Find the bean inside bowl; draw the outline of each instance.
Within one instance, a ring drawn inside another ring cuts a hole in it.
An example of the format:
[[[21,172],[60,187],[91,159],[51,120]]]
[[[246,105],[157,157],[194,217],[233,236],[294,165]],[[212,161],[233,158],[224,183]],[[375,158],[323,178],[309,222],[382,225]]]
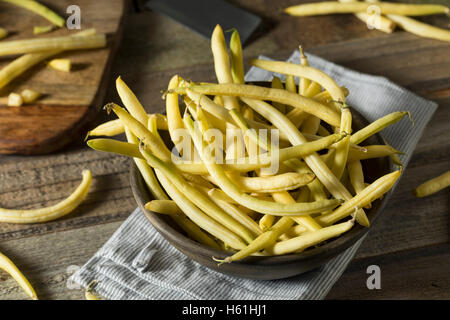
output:
[[[315,247],[306,250],[300,253],[275,256],[251,256],[239,261],[219,265],[212,257],[223,259],[232,254],[234,251],[221,251],[206,246],[191,239],[177,226],[173,223],[169,216],[150,211],[145,208],[145,204],[153,198],[148,190],[140,173],[133,161],[130,173],[131,185],[134,196],[139,207],[158,232],[172,245],[185,255],[197,262],[209,268],[222,273],[234,276],[259,280],[272,280],[290,277],[309,271],[324,264],[350,247],[366,233],[369,229],[356,224],[351,230],[336,238],[327,241]],[[392,171],[392,163],[389,157],[362,161],[366,182],[370,183],[382,176]],[[371,208],[365,211],[372,225],[387,202],[390,192],[382,198],[374,201]],[[369,124],[363,117],[357,112],[352,110],[354,132]],[[365,140],[364,144],[385,144],[381,136],[377,134]],[[170,145],[169,140],[165,139],[166,144]]]

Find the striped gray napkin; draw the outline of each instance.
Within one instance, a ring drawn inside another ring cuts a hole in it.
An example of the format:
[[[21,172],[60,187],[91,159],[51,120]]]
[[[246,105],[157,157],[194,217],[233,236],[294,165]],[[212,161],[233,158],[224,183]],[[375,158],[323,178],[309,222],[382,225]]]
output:
[[[165,241],[146,219],[140,210],[136,209],[99,251],[78,271],[69,279],[85,287],[93,280],[99,281],[94,290],[107,299],[228,299],[232,300],[261,299],[323,299],[344,271],[364,239],[359,240],[356,244],[318,269],[292,278],[273,281],[258,281],[231,277],[206,268],[188,258]],[[383,136],[393,147],[404,152],[400,157],[405,167],[408,163],[418,141],[424,129],[437,107],[436,103],[424,99],[396,85],[385,78],[358,73],[312,55],[308,55],[310,65],[319,68],[337,80],[339,85],[347,87],[350,92],[347,102],[371,122],[393,111],[409,110],[416,122],[413,128],[407,118],[381,132]],[[271,80],[274,74],[257,68],[251,68],[245,77],[247,81]],[[300,52],[296,51],[288,60],[298,64]]]

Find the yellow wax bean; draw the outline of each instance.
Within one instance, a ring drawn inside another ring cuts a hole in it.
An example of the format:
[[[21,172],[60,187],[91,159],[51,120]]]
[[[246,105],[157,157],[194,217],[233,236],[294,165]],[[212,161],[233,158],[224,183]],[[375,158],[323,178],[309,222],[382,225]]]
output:
[[[91,148],[98,151],[109,152],[127,156],[132,157],[143,159],[143,157],[139,150],[138,145],[135,144],[111,139],[98,138],[96,139],[92,139],[87,141],[87,145]]]
[[[364,2],[358,2],[344,3],[333,1],[324,1],[326,2],[321,2],[302,4],[289,7],[284,10],[288,14],[296,16],[306,16],[345,13],[351,13],[366,12],[369,7],[375,5],[378,7],[380,14],[393,14],[411,16],[419,16],[435,14],[444,14],[449,12],[449,10],[446,6],[434,4],[411,4],[382,2],[377,2],[376,4]]]
[[[234,83],[238,83],[243,84],[245,83],[244,76],[244,69],[243,58],[242,47],[240,38],[239,34],[237,30],[233,30],[230,41],[230,48],[231,70],[232,76]]]
[[[352,185],[356,193],[360,193],[365,187],[363,171],[361,163],[358,159],[354,161],[349,161],[347,165],[349,174],[349,177]]]
[[[338,208],[331,213],[327,215],[321,216],[315,219],[324,226],[332,224],[339,220],[344,218],[353,212],[356,208],[360,208],[365,206],[379,198],[391,189],[397,180],[400,176],[402,170],[398,170],[391,173],[385,175],[374,182],[368,186],[358,194],[352,198],[345,202]]]
[[[138,157],[134,157],[133,159],[145,182],[149,190],[155,199],[163,200],[168,198],[164,191],[161,187],[151,167],[147,164],[145,160]],[[125,134],[127,139],[130,144],[137,147],[139,141],[135,135],[127,128],[125,128]]]
[[[364,150],[353,149],[349,150],[348,157],[348,161],[363,160],[375,158],[389,156],[393,154],[397,154],[402,153],[389,145],[370,145],[368,146],[364,146]]]
[[[182,210],[178,206],[173,200],[153,200],[145,204],[145,208],[150,211],[156,212],[162,214],[169,214],[174,221],[193,239],[208,246],[216,249],[220,249],[219,245],[208,235],[202,231],[199,227],[186,217]]]
[[[266,214],[262,216],[258,223],[260,227],[263,231],[267,231],[272,226],[275,221],[275,216],[268,214]]]
[[[392,33],[396,26],[395,22],[388,18],[375,12],[358,12],[354,14],[358,19],[366,23],[368,27],[373,28],[386,33]],[[343,3],[356,2],[359,0],[338,0]],[[366,2],[371,2],[370,0]]]
[[[311,116],[311,115],[299,109],[293,109],[286,114],[286,116],[294,125],[297,128],[301,127],[301,126],[307,118]],[[284,132],[280,132],[280,136],[281,138],[281,134],[285,134]]]
[[[85,299],[88,300],[101,300],[98,296],[94,294],[93,289],[92,287],[96,285],[99,282],[96,280],[94,280],[90,282],[85,290]]]
[[[222,107],[224,107],[224,104],[222,96],[218,96],[218,95],[214,97],[213,102],[218,105]]]
[[[297,92],[295,80],[295,77],[292,75],[286,75],[286,90],[290,92],[295,93]]]
[[[54,24],[59,27],[63,27],[65,24],[65,19],[60,16],[56,13],[38,2],[33,0],[1,0],[1,1],[10,3],[23,8],[31,11],[43,17]]]
[[[403,111],[397,111],[399,112],[394,112],[380,118],[371,123],[367,126],[352,134],[351,139],[350,137],[350,142],[354,144],[359,144],[365,140],[369,137],[382,130],[388,126],[395,123],[399,121],[406,115],[410,115],[409,112]]]
[[[307,134],[311,134],[312,135],[316,134],[319,128],[320,124],[320,119],[312,115],[309,115],[302,124],[301,129],[302,133],[306,136]]]
[[[341,179],[347,162],[349,152],[350,140],[350,136],[345,136],[341,141],[337,143],[336,152],[331,170],[338,179]],[[341,117],[340,133],[343,134],[345,133],[349,135],[351,134],[352,126],[352,116],[350,111],[350,107],[344,104],[342,108]]]
[[[294,145],[302,144],[308,141],[297,129],[287,117],[270,105],[263,101],[244,98],[240,98],[257,112],[265,117],[281,131],[285,131],[289,138],[290,142]],[[335,198],[348,200],[353,196],[336,177],[316,153],[312,153],[304,158],[305,162],[311,169],[318,179]],[[367,227],[370,223],[362,209],[357,211],[356,216],[358,223],[359,223]],[[319,185],[316,189],[320,190]]]
[[[310,212],[317,210],[323,206],[328,206],[327,201],[321,201],[314,203],[316,204],[311,203],[303,205],[297,204],[293,205],[289,208],[272,203],[273,202],[262,201],[246,195],[234,185],[224,173],[221,168],[211,161],[205,162],[205,164],[210,166],[208,169],[210,173],[215,179],[217,183],[221,183],[221,188],[231,197],[238,202],[257,211],[265,213],[270,213],[277,212],[277,215],[288,214],[288,211],[292,211],[292,214],[302,215],[300,212],[308,206],[314,207],[314,209],[311,208]],[[200,138],[202,137],[194,136],[194,144],[197,141],[196,147],[199,148]],[[192,136],[193,128],[193,124],[192,122],[188,128]],[[185,117],[185,123],[189,123],[189,119]],[[218,175],[220,179],[217,179]]]
[[[196,85],[190,86],[190,89],[201,94],[225,95],[238,96],[242,98],[246,98],[264,100],[268,100],[283,103],[300,109],[305,112],[315,115],[331,125],[336,126],[340,126],[340,115],[326,106],[312,99],[303,97],[298,94],[279,89],[261,87],[253,85],[227,84],[209,84],[207,85]],[[187,90],[183,88],[176,89],[182,93]]]
[[[39,99],[42,95],[40,92],[34,90],[28,89],[24,89],[21,93],[22,98],[24,103],[29,104],[34,102]]]
[[[257,137],[251,129],[248,124],[243,117],[237,110],[233,109],[230,113],[235,121],[244,132],[249,132],[249,138],[258,146],[266,150],[271,151],[272,149],[271,145],[268,144]],[[281,203],[295,203],[294,199],[291,196],[287,191],[281,191],[274,192],[275,190],[270,193],[275,201]],[[308,215],[298,217],[293,217],[293,219],[304,226],[309,229],[315,230],[321,227]],[[275,219],[274,215],[267,214],[262,217],[259,223],[261,227],[265,230],[271,227]],[[274,177],[263,176],[263,179],[268,180]],[[313,176],[312,172],[300,173],[312,176]],[[251,149],[249,149],[249,155],[251,155]],[[299,202],[306,202],[304,201],[296,201]]]
[[[179,207],[178,207],[174,201],[170,200],[151,200],[145,204],[145,208],[150,211],[156,212],[162,214],[168,214],[170,215],[181,214],[183,213]]]
[[[300,252],[312,246],[319,244],[324,241],[338,236],[346,232],[351,229],[354,224],[354,220],[349,220],[349,221],[335,225],[323,228],[316,231],[311,231],[303,234],[299,236],[288,240],[282,241],[276,243],[270,247],[266,248],[266,251],[272,255],[279,255],[286,254],[294,252]]]
[[[217,118],[233,125],[237,125],[234,120],[229,113],[228,110],[215,103],[205,95],[196,92],[187,88],[185,90],[188,97],[192,100],[198,105],[199,105],[205,110],[209,113]],[[266,129],[268,130],[272,128],[269,125],[256,121],[252,119],[246,119],[252,127],[259,129]],[[287,138],[280,133],[280,139],[285,139]]]
[[[313,97],[316,95],[321,93],[322,91],[322,86],[316,82],[312,82],[305,92],[305,96],[308,97]]]
[[[416,20],[411,18],[399,15],[390,14],[386,16],[392,20],[404,30],[419,36],[449,42],[450,40],[450,30],[439,28]]]
[[[4,38],[8,35],[8,31],[6,29],[2,28],[0,28],[0,40]]]
[[[108,111],[111,110],[115,113],[127,128],[138,138],[142,141],[143,140],[149,146],[156,156],[160,158],[164,161],[171,159],[171,153],[165,146],[161,144],[161,141],[156,138],[147,128],[148,122],[148,117],[145,112],[145,118],[141,119],[144,121],[145,119],[145,125],[139,121],[131,115],[123,108],[113,103],[108,103],[105,107]],[[144,117],[144,114],[141,115]]]
[[[1,253],[0,254],[0,268],[12,276],[23,289],[29,297],[33,299],[34,300],[38,300],[38,298],[34,289],[31,285],[28,280],[20,271],[17,267],[8,257]]]
[[[102,34],[96,34],[98,35],[82,36],[84,37],[79,36],[75,37],[71,36],[67,36],[47,38],[28,39],[9,41],[2,41],[0,48],[0,56],[44,52],[44,51],[69,50],[91,49],[105,47],[106,45],[106,35]]]
[[[240,250],[231,256],[229,256],[222,260],[216,259],[213,257],[214,260],[220,263],[230,263],[234,261],[240,260],[262,250],[276,242],[277,239],[284,233],[291,228],[294,222],[290,217],[285,216],[281,217],[275,225],[268,230],[264,232],[260,235],[246,247]]]
[[[304,95],[305,95],[307,88],[310,86],[311,82],[310,80],[304,77],[300,77],[299,80],[299,94]],[[303,51],[303,50],[302,46],[299,47],[300,55],[300,64],[304,66],[309,66],[309,63],[307,58]]]
[[[296,225],[292,227],[283,234],[282,234],[278,240],[285,241],[283,240],[288,240],[292,238],[297,237],[309,231],[303,226],[301,225]]]
[[[220,25],[216,25],[211,37],[211,49],[213,54],[215,71],[218,82],[224,84],[233,83],[233,79],[231,71],[229,57],[227,51],[227,47],[224,36],[223,31]],[[230,96],[224,96],[223,99],[225,108],[230,109],[235,108],[239,108],[238,100],[234,97]]]
[[[64,50],[53,50],[45,52],[35,53],[26,54],[19,57],[14,60],[0,70],[0,88],[2,88],[17,77],[33,66],[44,60],[45,60],[62,52]],[[70,37],[81,37],[95,35],[96,33],[95,29],[89,29],[76,33]]]
[[[198,226],[193,222],[184,214],[178,214],[170,216],[187,234],[190,238],[211,248],[219,250],[221,249],[217,242],[209,235],[206,233]]]
[[[289,172],[281,174],[272,176],[254,177],[249,177],[234,175],[229,178],[245,192],[251,192],[266,193],[286,191],[296,189],[300,187],[309,183],[315,179],[315,175],[312,173],[304,173],[302,174],[294,172]]]
[[[213,197],[210,198],[220,207],[232,217],[241,223],[252,232],[254,236],[261,235],[262,231],[258,224],[237,206],[226,201],[221,200]]]
[[[48,64],[48,66],[56,70],[62,71],[65,72],[70,72],[72,65],[70,60],[68,59],[52,59]]]
[[[210,174],[219,185],[221,189],[237,202],[242,205],[252,209],[258,212],[279,215],[303,215],[327,210],[338,205],[342,201],[337,199],[318,201],[310,203],[296,203],[288,205],[261,200],[254,197],[250,196],[237,187],[226,174],[223,168],[217,164],[210,154],[206,151],[207,146],[202,139],[201,133],[199,130],[195,130],[193,121],[189,117],[185,115],[184,120],[186,127],[193,138],[197,150],[203,150],[200,154]]]
[[[249,230],[240,223],[230,216],[212,201],[209,197],[205,195],[196,188],[188,183],[186,181],[176,170],[170,163],[165,163],[146,150],[145,146],[140,145],[140,150],[150,166],[162,172],[162,174],[168,178],[176,187],[180,191],[189,196],[193,203],[206,213],[223,225],[233,231],[245,240],[249,242],[253,240],[253,237]],[[178,202],[178,206],[180,206]]]
[[[139,121],[142,125],[147,126],[148,122],[148,116],[144,108],[130,88],[126,84],[119,75],[116,80],[116,89],[119,95],[119,96],[125,107],[131,115]]]
[[[170,216],[187,234],[191,238],[195,240],[212,248],[219,249],[221,248],[214,239],[204,232],[203,232],[201,228],[185,216],[184,212],[178,212]],[[150,188],[156,199],[158,199],[163,202],[167,202],[167,198],[165,192],[162,196],[158,193],[163,192],[159,185],[157,181],[155,183],[152,179]],[[162,141],[157,130],[157,124],[156,117],[150,115],[149,119],[148,126],[151,133],[155,135],[158,139]],[[192,180],[198,182],[199,179],[208,182],[200,177],[185,173],[183,176],[188,177]],[[154,173],[150,168],[149,173]],[[191,179],[195,177],[198,177],[198,179]],[[173,212],[176,211],[172,207]],[[176,204],[173,200],[172,203]],[[158,190],[152,190],[156,188]],[[152,177],[153,180],[153,174]]]
[[[87,137],[94,136],[107,136],[109,137],[118,135],[124,133],[125,131],[122,121],[119,119],[114,119],[116,120],[111,120],[103,123],[99,125],[93,129],[88,132]],[[150,116],[156,116],[158,130],[168,130],[168,124],[166,116],[159,114],[153,114]]]
[[[40,223],[55,220],[71,212],[78,207],[88,193],[92,178],[91,172],[88,170],[83,170],[82,175],[82,180],[80,184],[70,196],[54,205],[47,207],[36,209],[21,210],[19,209],[8,209],[0,208],[0,222],[21,224],[34,223]]]
[[[306,78],[316,82],[326,89],[335,101],[345,102],[345,95],[340,87],[336,83],[332,78],[322,71],[312,67],[285,62],[279,61],[275,61],[256,59],[250,61],[251,66],[252,65],[269,71]]]
[[[333,99],[329,92],[326,90],[324,90],[314,95],[313,98],[314,99],[320,102],[324,102],[323,103],[330,101],[332,99]],[[341,86],[341,90],[346,98],[349,94],[349,90],[345,87]],[[339,112],[341,111],[339,108]]]
[[[10,107],[18,107],[22,106],[24,101],[23,100],[22,96],[20,94],[13,92],[11,92],[8,96],[8,100],[7,105]]]
[[[298,203],[306,203],[307,201],[306,197],[304,197],[310,193],[301,193],[299,198],[295,201],[289,193],[285,192],[279,192],[271,194],[275,202],[288,204],[297,202]],[[320,229],[321,227],[310,215],[306,215],[304,216],[291,216],[292,220],[301,225],[310,231],[314,231]]]
[[[273,88],[280,89],[284,89],[284,86],[282,82],[279,77],[274,76],[271,83],[271,87]],[[272,102],[273,106],[283,113],[286,113],[286,106],[283,104],[276,102]]]
[[[214,188],[213,188],[209,190],[208,193],[211,197],[224,201],[234,204],[238,204],[235,200],[230,197],[220,189]]]
[[[171,139],[174,143],[176,145],[181,142],[181,136],[176,136],[176,130],[185,128],[181,118],[178,100],[178,94],[168,94],[166,98],[166,111],[168,124],[169,132]],[[172,79],[169,81],[168,90],[178,87],[179,83],[179,77],[176,75],[171,78]]]
[[[206,214],[190,201],[163,173],[158,170],[155,170],[159,181],[171,198],[192,221],[201,228],[222,241],[229,246],[238,250],[246,247],[245,242],[232,231],[231,231]]]
[[[425,182],[416,188],[413,192],[416,197],[424,197],[435,193],[449,186],[450,186],[450,171],[447,171],[441,175],[430,180]]]
[[[143,157],[139,150],[137,144],[129,143],[110,139],[99,138],[95,139],[87,140],[87,145],[93,149],[105,152],[109,152],[142,159]],[[310,153],[316,150],[320,150],[324,148],[323,145],[332,144],[330,141],[338,141],[340,137],[337,137],[332,136],[324,138],[329,141],[314,141],[315,145],[312,144],[313,142],[307,144],[295,146],[280,150],[280,162],[294,157],[299,157]],[[262,154],[255,157],[247,157],[242,160],[242,163],[232,163],[223,165],[226,171],[233,171],[246,172],[265,167],[270,165],[269,161],[271,160],[270,155]],[[182,172],[196,174],[208,175],[208,171],[203,163],[182,163],[177,161],[173,164]]]
[[[33,30],[33,34],[36,35],[47,33],[54,30],[55,28],[54,26],[50,25],[48,26],[34,26]]]

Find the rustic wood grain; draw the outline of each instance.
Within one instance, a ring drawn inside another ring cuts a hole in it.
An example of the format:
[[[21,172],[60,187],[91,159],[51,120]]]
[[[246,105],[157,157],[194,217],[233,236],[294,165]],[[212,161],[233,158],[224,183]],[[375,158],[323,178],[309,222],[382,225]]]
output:
[[[87,258],[93,255],[108,239],[119,226],[121,222],[116,222],[83,228],[81,234],[78,229],[49,234],[37,237],[8,241],[1,241],[0,250],[13,259],[15,263],[29,280],[35,289],[40,299],[84,299],[84,291],[68,286],[67,280],[76,268],[80,267],[86,262]],[[0,299],[26,299],[27,297],[15,281],[4,272],[0,270]]]
[[[450,270],[446,267],[450,262],[450,247],[448,243],[443,245],[419,248],[411,250],[364,259],[357,259],[352,262],[344,274],[328,294],[327,299],[349,299],[353,298],[362,299],[423,299],[427,300],[434,299],[450,299]],[[366,284],[367,278],[371,275],[367,273],[367,268],[372,265],[376,265],[380,267],[381,281],[381,288],[369,290]]]
[[[79,138],[85,129],[86,124],[92,120],[98,111],[105,94],[105,83],[112,61],[112,57],[117,49],[121,34],[122,19],[125,8],[124,0],[106,1],[70,1],[55,1],[54,10],[63,16],[67,7],[73,3],[80,7],[82,23],[82,29],[96,28],[98,32],[108,34],[108,44],[106,48],[62,53],[56,57],[63,58],[70,58],[73,64],[73,70],[69,73],[57,71],[46,67],[44,62],[33,67],[0,90],[0,153],[35,154],[47,153],[58,149],[75,138]],[[4,26],[14,33],[6,40],[13,40],[36,37],[32,34],[33,26],[47,24],[43,18],[27,10],[2,2],[0,6],[0,20]],[[7,97],[10,92],[20,92],[26,88],[33,89],[45,95],[35,103],[18,108],[7,107]],[[60,36],[74,33],[64,27],[53,32],[37,36],[42,37]],[[0,68],[9,63],[10,59],[3,57],[0,61]]]
[[[450,168],[450,141],[447,136],[450,129],[450,44],[417,37],[398,30],[390,36],[377,31],[371,31],[350,16],[331,16],[305,20],[283,16],[277,9],[300,1],[240,1],[233,2],[265,17],[267,21],[243,51],[246,61],[260,54],[285,60],[300,43],[310,52],[358,71],[384,76],[426,98],[436,101],[439,107],[416,148],[410,163],[384,213],[373,226],[366,240],[358,251],[355,260],[330,293],[330,299],[369,298],[393,299],[398,298],[448,298],[449,270],[441,267],[449,264],[448,250],[450,223],[450,205],[448,188],[428,198],[417,199],[412,196],[411,189],[422,182]],[[136,206],[128,182],[129,159],[92,151],[85,147],[80,139],[64,149],[51,155],[27,157],[19,156],[0,156],[0,207],[29,208],[50,205],[65,197],[80,181],[82,168],[90,168],[94,176],[92,189],[86,201],[72,214],[60,220],[45,224],[23,225],[0,224],[0,249],[16,260],[46,299],[82,298],[82,293],[66,289],[63,276],[68,265],[75,264],[80,265],[89,259]],[[165,17],[143,10],[131,15],[124,25],[124,38],[112,67],[105,101],[119,101],[114,86],[114,78],[120,74],[138,96],[148,111],[158,112],[165,108],[160,91],[165,89],[172,75],[179,74],[188,79],[199,80],[214,80],[210,42]],[[369,290],[365,287],[367,264],[379,264],[383,274],[383,289],[379,291]],[[0,283],[0,299],[23,298],[23,294],[11,279]],[[96,123],[113,118],[101,112],[96,119]],[[426,17],[428,21],[442,25],[442,17]],[[66,247],[53,253],[53,246]]]
[[[19,225],[15,224],[0,224],[0,236],[2,240],[44,233],[52,232],[110,221],[116,221],[127,217],[135,205],[129,186],[128,175],[129,159],[117,156],[113,157],[104,153],[84,149],[80,151],[68,152],[52,157],[53,162],[42,156],[38,159],[34,158],[23,162],[18,165],[14,162],[3,164],[0,175],[3,182],[0,200],[2,207],[27,209],[50,205],[62,200],[79,184],[81,177],[81,170],[90,169],[94,176],[92,186],[86,200],[71,214],[61,219],[44,224]]]

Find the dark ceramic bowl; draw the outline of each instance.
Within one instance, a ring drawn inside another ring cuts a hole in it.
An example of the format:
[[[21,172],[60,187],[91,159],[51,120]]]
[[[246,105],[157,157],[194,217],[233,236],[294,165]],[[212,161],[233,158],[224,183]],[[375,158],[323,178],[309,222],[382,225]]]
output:
[[[167,241],[184,254],[199,263],[218,272],[238,277],[261,280],[273,280],[291,277],[311,270],[320,266],[350,247],[366,233],[369,229],[356,224],[350,231],[317,247],[308,249],[302,253],[290,254],[278,256],[252,256],[236,262],[219,265],[211,257],[222,259],[233,253],[213,249],[188,238],[167,216],[146,210],[144,204],[153,199],[144,182],[143,178],[133,162],[131,168],[131,187],[138,206],[156,229]],[[387,157],[362,161],[366,182],[372,182],[381,176],[391,172],[392,166],[391,160]],[[374,201],[371,208],[365,211],[372,225],[388,201],[389,193],[383,199]],[[353,130],[355,131],[369,124],[360,114],[353,110]],[[364,144],[384,144],[383,138],[377,134],[366,140]]]

